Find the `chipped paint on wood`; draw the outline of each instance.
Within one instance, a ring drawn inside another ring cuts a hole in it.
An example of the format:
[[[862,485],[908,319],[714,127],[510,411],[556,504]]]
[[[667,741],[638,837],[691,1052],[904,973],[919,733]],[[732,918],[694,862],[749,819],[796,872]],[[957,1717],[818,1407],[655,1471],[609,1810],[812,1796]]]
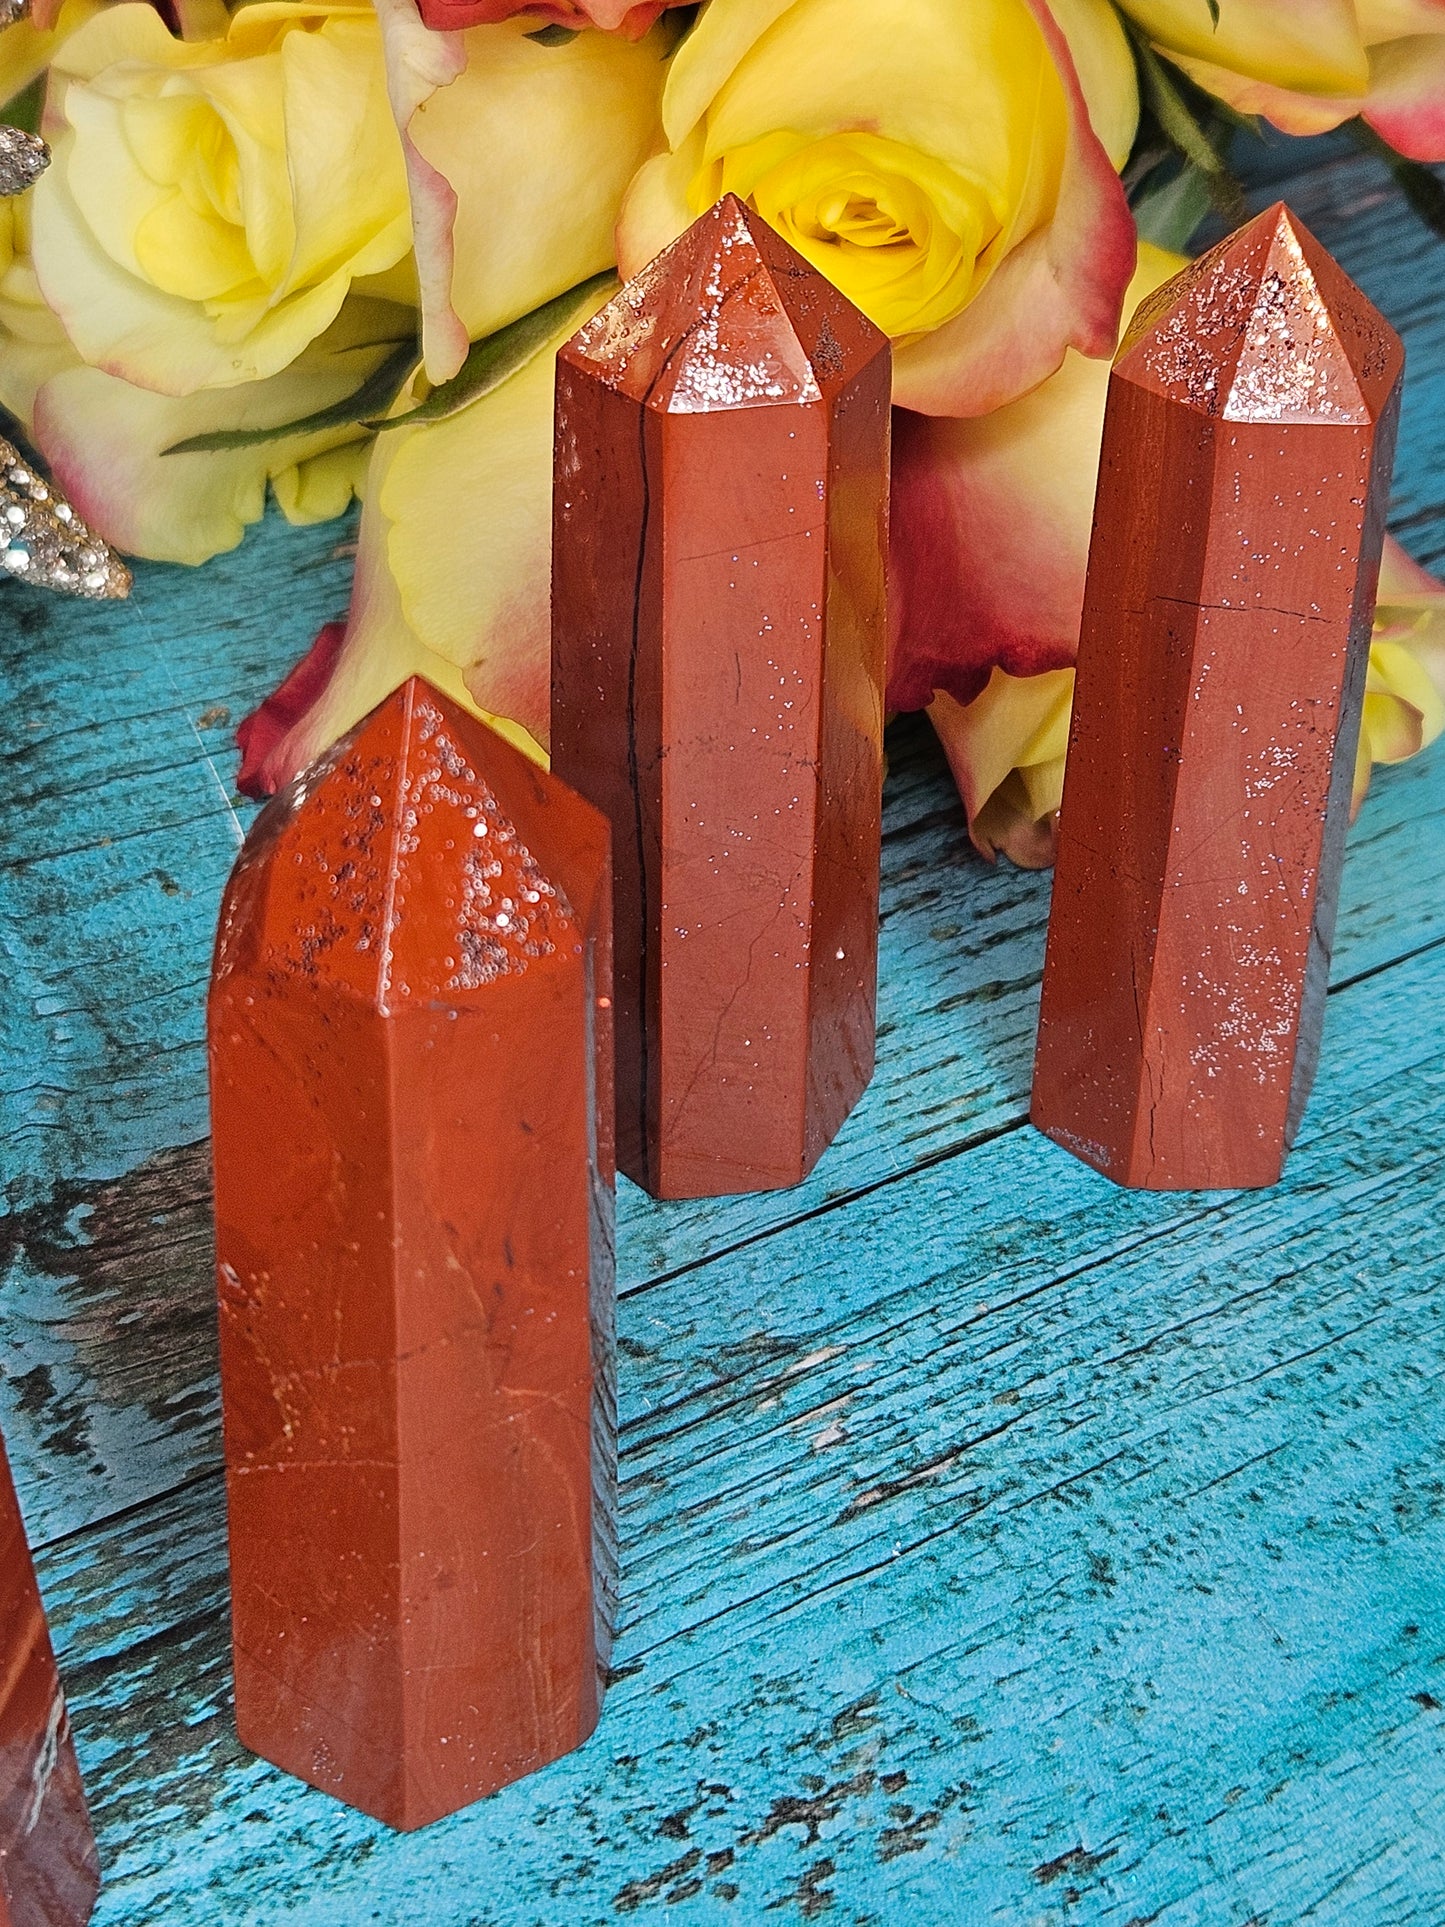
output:
[[[64,609],[5,591],[10,730],[0,775],[8,838],[0,855],[0,1096],[9,1270],[0,1294],[0,1413],[13,1445],[108,1873],[101,1927],[170,1922],[355,1927],[364,1921],[571,1927],[647,1916],[689,1922],[835,1919],[872,1927],[1247,1927],[1438,1927],[1445,1914],[1445,1509],[1441,1396],[1445,758],[1437,752],[1380,779],[1352,839],[1321,1082],[1282,1189],[1258,1196],[1149,1198],[1118,1192],[1021,1127],[1048,881],[975,861],[939,760],[915,722],[894,732],[887,810],[879,1076],[809,1184],[781,1197],[657,1208],[624,1194],[621,1323],[623,1618],[605,1721],[582,1752],[419,1837],[395,1837],[242,1754],[230,1725],[223,1508],[216,1450],[199,1011],[215,905],[245,809],[230,794],[229,726],[345,600],[342,532],[266,526],[203,574],[145,569],[125,610]],[[1408,335],[1412,355],[1395,498],[1397,527],[1424,561],[1445,559],[1445,324],[1438,251],[1360,161],[1294,182],[1288,198]]]

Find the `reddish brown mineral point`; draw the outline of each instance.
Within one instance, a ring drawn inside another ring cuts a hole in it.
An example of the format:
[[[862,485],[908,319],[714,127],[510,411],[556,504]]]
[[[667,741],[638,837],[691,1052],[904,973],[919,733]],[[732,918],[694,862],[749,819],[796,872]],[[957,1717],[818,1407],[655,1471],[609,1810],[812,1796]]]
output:
[[[805,1177],[868,1082],[874,1055],[890,356],[886,339],[757,216],[729,195],[644,270],[559,353],[554,514],[552,755],[554,769],[610,816],[616,867],[619,1163],[662,1198],[787,1187]]]
[[[0,1927],[78,1927],[90,1917],[99,1887],[99,1868],[63,1696],[8,1462],[0,1442]]]
[[[278,1765],[396,1827],[420,1827],[578,1746],[597,1720],[613,1593],[612,1128],[608,829],[592,808],[420,680],[412,680],[269,804],[247,839],[223,901],[209,1013],[223,1396],[230,1521],[237,1720],[242,1741]]]
[[[1301,224],[1279,204],[1202,257],[1139,309],[1111,373],[1049,933],[1031,1115],[1040,1129],[1120,1183],[1156,1189],[1261,1186],[1276,1181],[1308,1094],[1318,1051],[1396,424],[1403,351],[1394,332]]]

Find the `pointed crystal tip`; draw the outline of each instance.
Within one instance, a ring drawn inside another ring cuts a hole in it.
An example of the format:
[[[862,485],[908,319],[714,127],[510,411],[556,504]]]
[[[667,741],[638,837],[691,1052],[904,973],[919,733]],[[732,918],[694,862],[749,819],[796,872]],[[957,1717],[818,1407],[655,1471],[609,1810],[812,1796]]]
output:
[[[234,947],[258,942],[273,967],[342,989],[384,1009],[418,999],[456,1004],[576,943],[606,866],[607,828],[600,815],[559,781],[420,677],[412,677],[272,800],[255,825],[236,867],[239,888],[228,893],[218,944],[217,973],[225,973]]]
[[[1392,394],[1403,366],[1403,348],[1395,331],[1284,203],[1277,203],[1222,241],[1139,306],[1114,365],[1119,375],[1210,416],[1236,422],[1365,424],[1377,419]]]
[[[758,215],[730,192],[704,212],[689,228],[639,273],[561,349],[561,358],[654,410],[669,413],[697,413],[738,406],[815,401],[846,383],[887,346],[886,337]]]

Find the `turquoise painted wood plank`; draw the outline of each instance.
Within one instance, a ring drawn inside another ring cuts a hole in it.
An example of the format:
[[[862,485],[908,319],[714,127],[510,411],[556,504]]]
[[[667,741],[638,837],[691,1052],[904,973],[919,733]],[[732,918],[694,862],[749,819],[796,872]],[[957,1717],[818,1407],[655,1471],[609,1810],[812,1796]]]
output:
[[[185,1144],[156,1152],[119,1177],[61,1179],[7,1221],[12,1242],[0,1335],[0,1410],[36,1539],[68,1531],[215,1465],[218,1451],[206,1147]],[[756,1237],[768,1215],[784,1223],[1017,1122],[1025,1111],[1048,879],[981,865],[969,850],[943,765],[916,726],[907,732],[890,823],[882,960],[880,1067],[875,1083],[812,1183],[786,1198],[729,1202],[715,1214],[653,1205],[628,1186],[623,1198],[623,1290],[696,1262],[704,1252]],[[1353,836],[1337,957],[1337,978],[1348,980],[1445,933],[1445,905],[1433,886],[1445,813],[1445,758],[1436,755],[1382,778]],[[98,1138],[113,1107],[133,1130],[203,1126],[204,1087],[178,1092],[177,1059],[204,1075],[198,1038],[212,907],[229,854],[222,849],[210,875],[211,892],[188,935],[201,973],[126,1010],[126,959],[88,976],[83,1014],[117,1042],[110,1060],[137,1064],[103,1087],[94,1071],[76,1077],[72,1100]],[[197,1036],[195,1044],[147,1046],[147,1029],[169,1019]],[[160,955],[175,956],[180,939],[165,926]],[[60,1054],[62,1033],[51,1027],[46,1051]],[[42,1097],[54,1094],[57,1074],[48,1068]]]
[[[605,1724],[583,1752],[422,1836],[395,1837],[241,1754],[229,1729],[218,1480],[49,1549],[41,1561],[108,1867],[100,1922],[381,1922],[593,1923],[666,1908],[695,1921],[833,1916],[857,1922],[1326,1923],[1436,1927],[1445,1913],[1445,1626],[1440,1183],[1445,1164],[1445,942],[1336,993],[1327,1048],[1320,1088],[1284,1186],[1274,1193],[1174,1198],[1120,1193],[1024,1128],[881,1186],[865,1199],[634,1295],[623,1305],[623,1622]]]
[[[201,1014],[217,901],[250,807],[232,795],[231,726],[307,641],[317,614],[344,604],[351,561],[338,553],[349,526],[298,532],[273,521],[205,572],[139,568],[134,600],[118,607],[61,603],[20,588],[4,602],[9,624],[0,647],[8,729],[0,773],[0,1163],[5,1211],[0,1221],[0,1420],[14,1442],[32,1530],[43,1538],[190,1476],[215,1443],[214,1320],[205,1283],[210,1264]]]
[[[231,845],[217,850],[205,902],[188,929],[194,975],[153,994],[145,960],[121,954],[88,968],[71,949],[65,967],[83,977],[79,993],[51,977],[45,995],[83,997],[78,1014],[45,1028],[43,1086],[35,1099],[74,1103],[90,1137],[104,1142],[106,1114],[120,1114],[125,1129],[159,1135],[163,1147],[118,1177],[53,1179],[38,1201],[10,1215],[11,1253],[0,1334],[0,1403],[36,1537],[72,1530],[215,1464],[217,1442],[205,1145],[165,1146],[166,1131],[193,1131],[203,1124],[199,1024],[211,914]],[[908,728],[890,786],[879,1077],[803,1195],[762,1202],[785,1221],[1017,1122],[1025,1106],[1048,880],[978,863],[967,847],[946,774],[920,728]],[[1445,802],[1445,759],[1436,754],[1381,779],[1352,838],[1335,975],[1346,981],[1445,933],[1445,904],[1434,885]],[[623,1195],[624,1290],[697,1259],[709,1222],[704,1212],[652,1206],[630,1189]],[[750,1201],[718,1211],[713,1249],[757,1234]],[[65,1070],[65,1038],[87,1042],[102,1031],[108,1057]],[[157,958],[178,958],[183,947],[173,926],[156,926]],[[197,1041],[153,1041],[168,1021]],[[19,972],[1,994],[20,1004],[27,979]],[[174,868],[189,879],[194,852],[180,851]],[[138,979],[143,987],[138,1006],[125,1005]]]
[[[794,1213],[867,1188],[852,1204],[764,1239],[776,1220],[630,1209],[625,1241],[634,1292],[623,1309],[626,1621],[607,1726],[579,1758],[422,1840],[394,1841],[242,1758],[230,1736],[209,1342],[204,1153],[175,1130],[196,1075],[195,984],[173,930],[153,950],[176,964],[147,1015],[126,1005],[164,885],[144,814],[26,907],[32,931],[49,919],[60,1079],[49,1087],[71,1141],[31,1196],[18,1315],[24,1369],[6,1380],[58,1529],[185,1479],[185,1489],[54,1547],[44,1565],[113,1871],[103,1919],[600,1921],[672,1904],[700,1919],[832,1914],[862,1921],[1340,1921],[1429,1923],[1442,1918],[1439,1549],[1439,990],[1435,960],[1385,967],[1441,936],[1439,759],[1391,777],[1355,833],[1325,1084],[1285,1192],[1262,1200],[1127,1200],[1017,1129],[1046,884],[973,864],[938,769],[905,734],[890,795],[885,995],[889,1091],[836,1183],[781,1202]],[[114,799],[116,762],[154,769],[156,788],[206,772],[181,736],[214,706],[215,681],[182,682],[164,740],[125,707],[134,649],[90,652],[94,696],[74,766],[98,824]],[[268,611],[295,582],[282,566],[233,641],[238,710],[275,674]],[[219,792],[173,822],[176,895],[192,887],[195,838],[220,877],[230,831]],[[111,889],[123,938],[98,1004],[74,939]],[[73,861],[48,833],[13,874]],[[53,690],[45,768],[54,769],[69,711]],[[1402,500],[1427,555],[1429,487]]]
[[[18,611],[0,646],[9,729],[0,782],[5,832],[0,872],[7,928],[0,1087],[7,1204],[12,1211],[38,1202],[60,1179],[113,1179],[153,1152],[199,1138],[205,1130],[196,984],[205,977],[219,891],[251,809],[234,798],[231,726],[306,645],[319,614],[344,605],[350,561],[335,554],[351,525],[293,531],[273,517],[238,551],[198,571],[142,566],[132,602],[119,605],[65,604],[21,587],[5,605]]]
[[[15,740],[0,770],[8,838],[0,862],[0,1133],[6,1182],[4,1323],[0,1330],[0,1404],[32,1530],[41,1538],[74,1529],[214,1464],[216,1435],[208,1257],[201,1004],[216,902],[246,810],[230,793],[229,723],[260,696],[346,594],[345,528],[293,532],[273,520],[203,572],[143,568],[134,603],[120,610],[42,602],[18,586],[6,591],[15,620],[3,651]],[[658,1208],[624,1186],[619,1235],[624,1291],[1003,1129],[1023,1114],[1048,880],[983,869],[969,853],[941,765],[918,727],[901,733],[887,808],[879,1071],[871,1090],[807,1185],[771,1197]],[[1445,524],[1445,455],[1432,425],[1445,405],[1445,316],[1430,295],[1438,252],[1371,162],[1343,161],[1288,185],[1292,199],[1405,329],[1413,351],[1396,504],[1422,555]],[[1445,779],[1438,756],[1383,783],[1356,835],[1348,875],[1336,974],[1376,968],[1445,929],[1439,893],[1423,890]]]

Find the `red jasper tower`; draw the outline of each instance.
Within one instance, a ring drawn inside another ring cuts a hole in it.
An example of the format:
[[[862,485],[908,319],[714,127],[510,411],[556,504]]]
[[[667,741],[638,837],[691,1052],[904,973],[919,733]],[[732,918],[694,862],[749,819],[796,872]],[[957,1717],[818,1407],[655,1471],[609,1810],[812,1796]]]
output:
[[[414,678],[268,805],[249,835],[223,901],[209,1012],[218,1268],[238,1726],[243,1742],[275,1763],[396,1827],[419,1827],[578,1746],[597,1719],[614,1591],[613,1244],[608,830],[590,806],[427,685]]]
[[[1111,372],[1048,941],[1031,1116],[1044,1132],[1122,1184],[1158,1189],[1263,1186],[1276,1181],[1308,1095],[1318,1052],[1395,434],[1404,351],[1393,330],[1301,224],[1279,204],[1205,254],[1140,307]]]
[[[552,749],[554,769],[610,817],[616,866],[619,1161],[655,1195],[672,1198],[782,1188],[805,1177],[868,1082],[874,1059],[890,364],[887,339],[758,217],[728,195],[646,268],[565,346],[558,358],[554,517]]]
[[[0,1927],[81,1927],[91,1914],[99,1888],[99,1865],[61,1687],[8,1461],[0,1441]]]

